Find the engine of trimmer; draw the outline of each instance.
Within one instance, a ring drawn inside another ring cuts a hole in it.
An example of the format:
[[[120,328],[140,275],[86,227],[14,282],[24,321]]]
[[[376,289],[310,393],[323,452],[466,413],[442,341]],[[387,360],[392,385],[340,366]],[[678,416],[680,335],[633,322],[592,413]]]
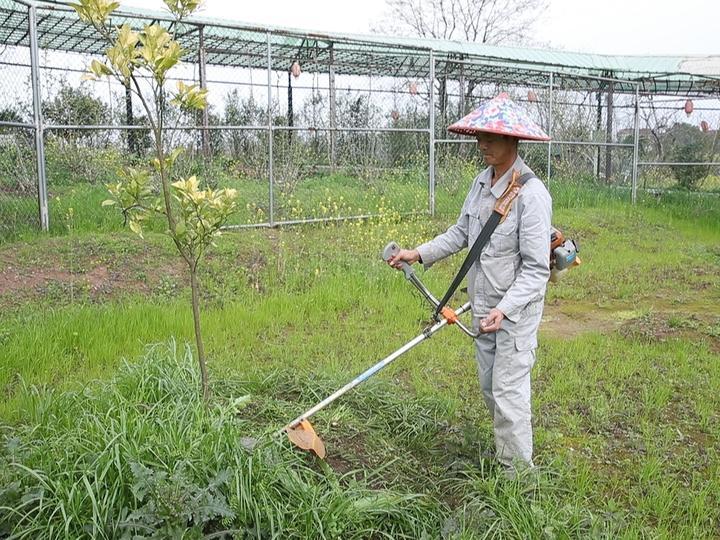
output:
[[[571,239],[566,239],[561,231],[553,227],[551,234],[550,259],[550,264],[551,272],[550,281],[556,282],[564,277],[568,270],[581,264],[581,259],[577,256],[580,250],[577,242]]]

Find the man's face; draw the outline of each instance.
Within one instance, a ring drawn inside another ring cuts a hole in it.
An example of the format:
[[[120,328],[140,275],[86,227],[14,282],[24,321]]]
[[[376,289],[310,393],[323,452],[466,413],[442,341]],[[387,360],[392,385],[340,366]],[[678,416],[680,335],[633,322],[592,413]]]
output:
[[[478,143],[478,147],[483,156],[485,163],[490,166],[500,165],[505,164],[513,158],[517,150],[517,141],[512,137],[498,134],[488,133],[482,133],[477,136]]]

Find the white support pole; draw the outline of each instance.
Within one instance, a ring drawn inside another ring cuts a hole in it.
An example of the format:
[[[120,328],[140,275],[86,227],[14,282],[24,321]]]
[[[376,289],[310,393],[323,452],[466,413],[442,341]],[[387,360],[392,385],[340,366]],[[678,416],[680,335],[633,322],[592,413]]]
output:
[[[459,63],[460,75],[459,79],[460,93],[460,109],[458,112],[458,118],[464,117],[466,113],[466,108],[465,79],[465,74],[464,63]]]
[[[632,181],[631,203],[635,206],[637,199],[637,182],[639,153],[639,118],[640,96],[640,87],[636,85],[634,116],[634,141],[633,158]]]
[[[28,11],[29,17],[28,21],[29,26],[31,61],[31,79],[32,83],[36,154],[38,182],[38,196],[40,223],[43,231],[49,231],[49,218],[47,188],[44,149],[44,130],[41,103],[41,95],[39,65],[39,48],[38,43],[36,10],[35,6],[29,6]]]
[[[335,128],[336,128],[336,93],[334,55],[334,44],[331,43],[329,53],[329,119],[331,131],[330,132],[330,159],[331,171],[334,172],[336,167],[336,144],[337,136]]]
[[[551,177],[552,152],[553,110],[554,84],[554,74],[552,71],[549,75],[549,87],[548,110],[548,134],[552,139],[548,142],[547,151],[547,175],[546,179],[548,187],[550,187]]]
[[[610,82],[607,88],[606,97],[606,124],[605,143],[613,143],[614,95],[614,83]],[[608,185],[611,181],[612,177],[612,146],[605,146],[605,180]]]
[[[435,74],[435,61],[434,52],[431,49],[429,59],[430,63],[429,70],[429,180],[429,212],[431,216],[435,216],[435,94],[434,90]]]
[[[199,49],[198,53],[199,71],[199,76],[200,88],[207,89],[206,55],[204,36],[204,26],[201,24],[198,28],[199,34]],[[201,134],[202,146],[202,152],[205,159],[210,158],[210,151],[208,127],[209,123],[209,113],[207,105],[206,107],[202,109],[202,130]]]
[[[268,150],[268,166],[269,188],[269,223],[271,227],[275,227],[274,212],[274,196],[273,147],[273,132],[272,109],[272,66],[271,47],[270,32],[267,32],[267,110]]]

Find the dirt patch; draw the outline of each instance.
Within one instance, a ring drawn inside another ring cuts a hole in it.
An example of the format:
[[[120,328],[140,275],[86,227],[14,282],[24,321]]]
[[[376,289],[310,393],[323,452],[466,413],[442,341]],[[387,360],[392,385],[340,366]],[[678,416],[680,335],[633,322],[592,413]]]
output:
[[[366,443],[361,435],[357,434],[356,435],[343,438],[339,437],[334,438],[330,444],[330,450],[326,458],[327,463],[337,472],[341,474],[347,474],[356,471],[356,480],[359,480],[359,467],[363,467],[368,466],[370,460],[367,457],[367,452]]]
[[[554,338],[572,338],[584,334],[594,332],[605,334],[616,332],[627,338],[649,343],[681,338],[706,341],[713,352],[720,352],[720,333],[715,329],[720,327],[720,319],[716,319],[704,306],[698,305],[679,304],[675,306],[662,306],[656,311],[629,309],[625,305],[612,308],[557,301],[546,305],[540,331]]]
[[[676,330],[669,325],[667,319],[659,314],[653,313],[648,313],[636,319],[629,321],[620,329],[620,333],[627,338],[648,342],[653,342],[664,341],[668,338],[676,334]]]
[[[614,331],[621,327],[632,314],[621,310],[610,310],[592,305],[582,305],[575,302],[564,302],[556,301],[547,303],[545,307],[541,327],[542,332],[556,338],[572,338],[590,332],[608,333]]]
[[[616,325],[609,320],[602,317],[597,313],[589,312],[580,316],[563,312],[562,308],[550,305],[545,308],[541,326],[543,332],[555,338],[561,338],[574,337],[591,332],[607,332],[615,329]]]
[[[651,343],[661,343],[671,339],[685,339],[697,342],[706,342],[713,353],[720,352],[720,338],[713,333],[712,321],[703,316],[684,310],[679,310],[672,312],[651,312],[629,321],[619,329],[620,334],[630,339]]]
[[[182,283],[184,275],[181,261],[157,254],[150,250],[146,253],[98,253],[97,246],[81,244],[74,246],[67,243],[59,243],[54,239],[30,253],[20,245],[15,250],[9,249],[0,252],[0,309],[8,310],[42,298],[48,305],[69,300],[76,301],[102,301],[129,294],[147,294],[159,291],[170,281]]]
[[[46,286],[48,282],[55,281],[68,281],[72,279],[71,274],[67,271],[48,269],[41,269],[33,270],[25,268],[19,268],[10,266],[0,271],[0,296],[13,294],[19,291],[28,291],[37,290]]]
[[[11,267],[0,270],[0,297],[9,297],[30,299],[34,297],[46,295],[53,289],[64,291],[71,287],[88,295],[93,299],[123,292],[148,292],[149,288],[148,284],[140,280],[133,280],[124,278],[116,272],[111,272],[105,265],[99,265],[85,272],[76,273],[60,268],[19,269]]]

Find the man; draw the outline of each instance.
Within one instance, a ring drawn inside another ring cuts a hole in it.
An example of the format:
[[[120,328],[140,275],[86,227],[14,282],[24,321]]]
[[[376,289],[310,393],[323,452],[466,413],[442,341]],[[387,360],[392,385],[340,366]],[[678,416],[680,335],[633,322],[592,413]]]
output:
[[[545,187],[518,155],[519,139],[549,140],[547,134],[503,92],[448,128],[452,132],[475,136],[487,167],[475,178],[456,223],[434,239],[411,250],[401,250],[389,263],[398,269],[402,260],[409,263],[422,262],[427,269],[437,261],[472,245],[491,214],[496,201],[506,189],[514,172],[519,175],[532,173],[521,189],[507,217],[497,228],[468,274],[468,289],[472,306],[474,328],[482,333],[475,341],[479,377],[485,402],[493,419],[497,459],[512,472],[517,465],[532,467],[532,443],[530,373],[534,363],[538,329],[542,314],[546,285],[550,274],[551,198]]]

